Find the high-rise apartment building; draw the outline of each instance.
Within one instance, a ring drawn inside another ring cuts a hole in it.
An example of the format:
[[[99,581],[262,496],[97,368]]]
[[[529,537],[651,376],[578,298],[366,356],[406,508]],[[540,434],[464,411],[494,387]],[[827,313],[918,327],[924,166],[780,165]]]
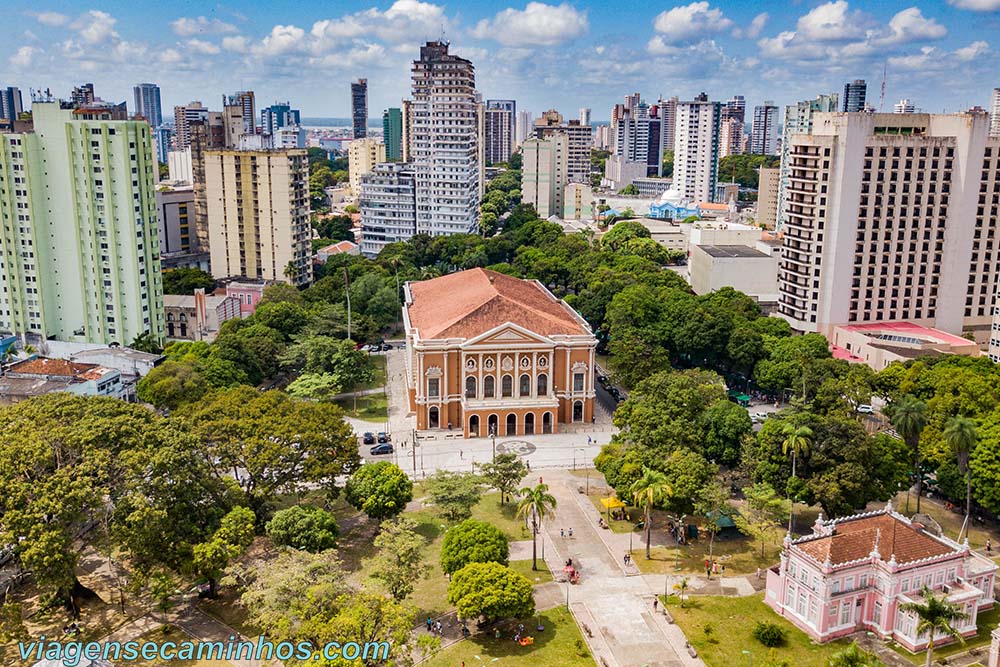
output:
[[[486,164],[502,163],[508,162],[514,150],[516,110],[516,102],[512,100],[487,100],[484,111],[484,158]]]
[[[6,119],[11,121],[16,120],[19,114],[23,112],[22,96],[18,87],[8,87],[0,90],[0,118]]]
[[[552,215],[562,215],[564,204],[563,198],[568,179],[569,135],[565,133],[555,133],[544,139],[530,139],[525,141],[522,147],[522,202],[532,204],[541,218],[547,218]]]
[[[756,222],[768,228],[774,228],[777,217],[780,177],[780,167],[760,167],[759,172],[758,197],[756,213]]]
[[[769,227],[772,223],[775,228],[780,230],[783,224],[784,202],[787,196],[787,190],[789,183],[788,172],[790,137],[796,134],[811,134],[813,114],[820,112],[835,112],[839,110],[839,93],[820,94],[815,99],[801,101],[793,105],[786,106],[784,114],[779,183],[779,189],[777,211],[777,218],[774,222],[764,221]]]
[[[579,120],[581,125],[587,126],[591,125],[591,108],[583,107],[579,109]]]
[[[914,113],[916,110],[915,106],[911,100],[907,98],[903,98],[893,106],[893,113]]]
[[[161,254],[198,252],[199,248],[194,228],[194,192],[190,183],[179,185],[175,184],[158,186],[155,194],[158,216],[158,225],[159,247]]]
[[[223,107],[222,116],[225,135],[225,147],[230,148],[236,148],[240,146],[241,136],[256,134],[255,96],[253,91],[239,91],[231,95],[223,95]]]
[[[867,85],[865,80],[861,79],[857,79],[852,82],[845,83],[844,87],[843,104],[842,111],[847,112],[859,112],[865,110]]]
[[[78,106],[93,104],[96,98],[93,83],[87,83],[74,87],[71,93],[71,103]]]
[[[994,88],[991,95],[990,112],[990,135],[994,137],[1000,137],[1000,88]]]
[[[191,144],[191,133],[190,124],[195,121],[202,121],[208,118],[209,110],[199,101],[192,101],[186,105],[174,107],[174,148],[177,150],[186,150]]]
[[[372,171],[376,164],[387,161],[387,152],[386,145],[377,139],[373,138],[353,139],[348,147],[350,186],[353,194],[359,197],[361,190],[361,180],[364,175]]]
[[[517,139],[516,142],[519,147],[527,139],[531,137],[534,130],[533,119],[533,113],[530,111],[521,111],[517,113],[515,125],[515,130]]]
[[[376,164],[370,173],[363,176],[359,201],[359,208],[363,223],[361,251],[366,256],[374,257],[388,244],[409,239],[417,233],[417,215],[415,173],[412,163],[385,163]]]
[[[147,331],[157,340],[165,338],[155,195],[157,169],[149,123],[118,119],[117,106],[96,104],[78,106],[40,98],[32,105],[32,130],[0,135],[0,252],[7,261],[0,261],[0,330],[11,332],[39,348],[48,339],[81,343],[128,344]]]
[[[790,136],[789,184],[784,213],[784,244],[779,272],[779,312],[797,330],[830,333],[835,325],[904,320],[954,333],[973,331],[982,342],[988,338],[1000,259],[1000,242],[995,233],[1000,221],[1000,139],[988,137],[988,119],[981,113],[944,115],[871,113],[816,113],[811,133]]]
[[[134,113],[147,119],[151,127],[155,129],[162,125],[163,120],[159,85],[151,83],[141,83],[134,86],[133,91],[135,104]]]
[[[665,100],[661,98],[656,105],[659,107],[659,114],[663,124],[663,151],[675,151],[676,112],[678,101],[678,97],[674,96]]]
[[[383,113],[383,139],[386,149],[386,159],[392,161],[400,161],[402,158],[402,143],[403,127],[402,112],[400,108],[388,108]]]
[[[381,218],[366,220],[362,212],[363,252],[370,256],[376,255],[385,244],[406,239],[393,236],[405,230],[437,236],[473,232],[478,228],[481,181],[480,146],[481,102],[475,89],[475,72],[471,61],[449,53],[449,44],[442,42],[428,42],[420,49],[420,58],[412,63],[412,99],[404,103],[404,152],[411,161],[404,169],[386,171],[397,175],[412,172],[416,221],[399,220],[392,233],[386,231]],[[368,179],[362,179],[360,196],[361,202],[372,201]],[[371,180],[371,187],[386,192],[382,184]],[[407,207],[393,207],[398,211]]]
[[[744,122],[736,118],[730,118],[726,117],[726,112],[724,107],[722,111],[723,117],[720,122],[719,158],[721,158],[733,155],[742,154],[744,146]]]
[[[772,101],[765,101],[763,105],[755,105],[750,144],[750,153],[760,155],[777,155],[778,108]]]
[[[611,148],[614,155],[620,158],[620,164],[641,163],[644,167],[640,176],[662,176],[663,156],[667,142],[666,132],[667,128],[663,115],[666,115],[665,104],[662,100],[655,105],[649,106],[644,101],[628,107],[623,106],[613,127],[614,133],[613,143]],[[630,169],[626,166],[626,172],[631,173]]]
[[[206,187],[205,156],[207,151],[225,148],[225,129],[221,112],[209,112],[205,110],[204,117],[188,122],[190,160],[195,212],[195,231],[199,246],[204,249],[209,247],[208,205]]]
[[[216,278],[239,277],[268,280],[281,280],[297,285],[308,284],[312,278],[309,193],[308,154],[304,148],[260,151],[210,150],[204,154],[210,251],[212,272]]]
[[[413,105],[411,100],[403,100],[401,104],[402,127],[401,152],[403,162],[412,162],[412,131]]]
[[[534,124],[534,133],[536,138],[546,138],[561,131],[569,136],[568,173],[569,182],[588,183],[590,172],[590,154],[593,130],[591,126],[585,126],[580,124],[579,120],[571,120],[565,123],[562,117],[556,110],[547,110]]]
[[[366,78],[362,78],[355,82],[351,83],[352,123],[352,138],[357,139],[367,137],[368,105],[368,87]]]
[[[276,102],[270,106],[261,110],[261,132],[265,135],[276,136],[281,128],[299,126],[301,123],[300,111],[291,107],[290,102]]]
[[[678,102],[675,138],[674,182],[676,188],[684,198],[695,202],[702,201],[709,202],[713,201],[718,174],[721,103],[708,101],[707,94],[701,93],[695,100]]]
[[[158,161],[165,164],[168,162],[168,153],[171,151],[173,142],[173,128],[169,126],[161,125],[152,129],[153,133],[156,153]]]
[[[730,99],[722,104],[722,110],[723,118],[737,119],[744,124],[746,120],[746,103],[744,95],[735,95]]]

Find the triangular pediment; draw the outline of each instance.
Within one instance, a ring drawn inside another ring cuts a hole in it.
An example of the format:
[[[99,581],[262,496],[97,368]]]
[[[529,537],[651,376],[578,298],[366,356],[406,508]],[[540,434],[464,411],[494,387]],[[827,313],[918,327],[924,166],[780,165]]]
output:
[[[552,341],[545,337],[510,322],[508,322],[465,342],[462,348],[475,347],[489,347],[509,345],[515,346],[527,344],[536,344],[553,345]]]

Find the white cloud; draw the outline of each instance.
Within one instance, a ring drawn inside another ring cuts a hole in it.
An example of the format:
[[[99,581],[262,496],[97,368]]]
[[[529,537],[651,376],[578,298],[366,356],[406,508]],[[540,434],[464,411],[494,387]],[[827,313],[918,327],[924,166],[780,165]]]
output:
[[[213,43],[197,39],[191,39],[186,42],[186,47],[193,52],[204,55],[214,55],[220,53],[220,47]]]
[[[586,12],[579,11],[567,2],[557,6],[536,2],[529,2],[523,10],[508,8],[498,13],[491,19],[481,20],[472,31],[472,35],[480,39],[490,39],[507,46],[554,46],[568,41],[585,33],[590,28]]]
[[[76,30],[81,39],[88,44],[99,44],[118,37],[118,33],[113,29],[117,21],[111,14],[97,10],[90,10],[71,24],[72,28]]]
[[[68,15],[52,11],[45,11],[43,12],[34,13],[33,15],[38,21],[44,25],[52,27],[58,27],[66,25],[70,19]]]
[[[750,39],[756,39],[761,34],[769,19],[769,13],[765,12],[764,13],[758,14],[752,21],[750,25],[744,32],[745,36]]]
[[[248,50],[248,42],[246,37],[240,35],[238,36],[227,36],[222,39],[221,45],[224,50],[242,54]]]
[[[702,1],[683,6],[676,7],[660,13],[654,20],[654,28],[658,35],[653,39],[659,39],[659,44],[683,43],[702,39],[708,35],[727,30],[733,26],[733,21],[724,16],[721,10],[710,7],[709,1]]]
[[[261,55],[271,56],[302,51],[307,47],[303,40],[305,33],[303,29],[293,25],[275,25],[270,34],[254,47],[255,52]]]
[[[989,44],[985,41],[976,41],[967,46],[954,50],[953,55],[962,62],[972,61],[984,56],[990,51]]]
[[[30,46],[22,46],[9,58],[9,62],[15,67],[21,68],[25,68],[31,65],[36,49]]]
[[[986,56],[990,51],[988,43],[984,41],[978,41],[950,52],[931,46],[924,47],[917,53],[888,58],[888,65],[895,69],[926,72],[931,71],[953,71],[959,64],[975,60]]]
[[[227,34],[237,32],[237,28],[233,25],[222,21],[218,19],[209,19],[204,16],[199,16],[195,18],[183,17],[177,19],[170,24],[174,32],[181,37],[188,37],[201,34]]]
[[[947,29],[932,18],[925,18],[919,8],[912,7],[899,12],[890,20],[888,28],[891,32],[885,43],[902,43],[930,39],[939,39],[947,35]]]
[[[800,18],[797,23],[796,32],[805,39],[820,41],[842,41],[865,37],[865,25],[860,12],[850,12],[848,2],[844,0],[837,0],[818,6]]]
[[[948,0],[949,4],[962,9],[984,12],[993,12],[1000,11],[1000,0]]]

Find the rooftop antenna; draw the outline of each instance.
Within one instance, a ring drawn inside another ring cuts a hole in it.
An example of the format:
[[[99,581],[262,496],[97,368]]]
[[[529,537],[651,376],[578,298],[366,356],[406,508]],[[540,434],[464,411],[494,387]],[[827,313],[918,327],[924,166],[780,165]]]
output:
[[[446,36],[446,25],[444,20],[442,20],[441,24],[441,28],[440,43],[448,44]]]
[[[886,88],[887,68],[887,62],[883,69],[883,75],[881,83],[880,101],[879,108],[879,112],[882,113],[883,111],[885,95]]]

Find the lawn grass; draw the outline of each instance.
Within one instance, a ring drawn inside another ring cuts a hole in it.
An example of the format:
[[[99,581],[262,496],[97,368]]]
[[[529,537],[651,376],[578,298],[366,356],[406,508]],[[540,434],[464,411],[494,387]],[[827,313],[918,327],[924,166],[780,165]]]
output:
[[[753,664],[764,665],[771,661],[784,662],[794,667],[826,667],[830,657],[847,646],[848,642],[842,640],[825,644],[816,644],[804,633],[764,604],[762,594],[745,597],[690,596],[682,609],[675,596],[669,596],[666,600],[670,613],[708,667],[731,667],[748,664],[748,656],[742,653],[749,650]],[[787,630],[784,645],[773,649],[773,659],[770,654],[772,650],[764,646],[751,635],[757,621],[770,621]]]
[[[936,499],[921,498],[921,513],[928,515],[940,524],[945,535],[956,540],[964,519],[964,511],[954,511],[948,510]],[[969,532],[969,542],[972,549],[983,549],[987,538],[992,538],[994,545],[998,542],[997,537],[972,520]],[[907,494],[903,492],[895,497],[893,501],[894,510],[909,516],[916,512],[916,502],[914,494],[910,494],[909,503],[909,510],[907,514]]]
[[[152,643],[161,644],[167,641],[177,643],[194,640],[179,628],[172,625],[165,625],[140,635],[136,640],[140,646],[145,643]],[[227,660],[203,659],[184,659],[175,657],[169,661],[170,667],[232,667]],[[129,667],[161,667],[168,662],[161,659],[145,660],[140,657],[135,660],[128,662]],[[199,642],[195,642],[196,647]]]
[[[708,538],[703,538],[680,547],[668,547],[658,546],[651,548],[651,560],[646,560],[644,552],[644,542],[637,539],[632,559],[644,574],[687,573],[704,575],[705,571],[704,565],[709,553]],[[712,550],[712,558],[721,566],[726,565],[725,576],[736,576],[756,573],[758,567],[764,569],[777,562],[779,549],[774,545],[765,550],[765,557],[761,558],[759,544],[741,536],[725,540],[716,540]]]
[[[512,633],[516,628],[504,630],[500,640],[496,640],[490,632],[479,634],[441,650],[421,665],[428,667],[456,667],[464,663],[468,667],[493,664],[509,667],[591,667],[595,664],[574,620],[565,607],[559,607],[547,611],[529,620],[525,619],[526,635],[533,637],[534,643],[529,646],[522,646],[512,641]],[[544,628],[540,633],[534,629],[538,620]]]
[[[547,566],[543,560],[538,559],[537,564],[538,570],[532,570],[532,559],[512,561],[509,564],[510,569],[521,574],[527,578],[534,584],[540,584],[553,581],[553,577]]]
[[[978,632],[975,636],[968,638],[964,642],[955,642],[934,648],[933,657],[936,662],[944,658],[948,658],[971,651],[980,651],[991,643],[991,633],[1000,621],[1000,606],[992,609],[980,612],[977,616],[977,624]],[[895,643],[889,643],[890,647],[903,657],[916,665],[925,665],[926,656],[925,652],[914,654]],[[986,658],[985,654],[981,657]]]
[[[515,541],[531,539],[531,532],[522,519],[516,519],[517,505],[509,500],[506,504],[500,505],[500,493],[489,493],[484,495],[473,511],[473,518],[488,522],[500,529],[511,541]]]
[[[381,422],[388,419],[388,402],[386,396],[380,393],[362,396],[339,399],[332,401],[344,410],[345,414],[353,418],[374,422]],[[357,409],[354,408],[356,400]]]

